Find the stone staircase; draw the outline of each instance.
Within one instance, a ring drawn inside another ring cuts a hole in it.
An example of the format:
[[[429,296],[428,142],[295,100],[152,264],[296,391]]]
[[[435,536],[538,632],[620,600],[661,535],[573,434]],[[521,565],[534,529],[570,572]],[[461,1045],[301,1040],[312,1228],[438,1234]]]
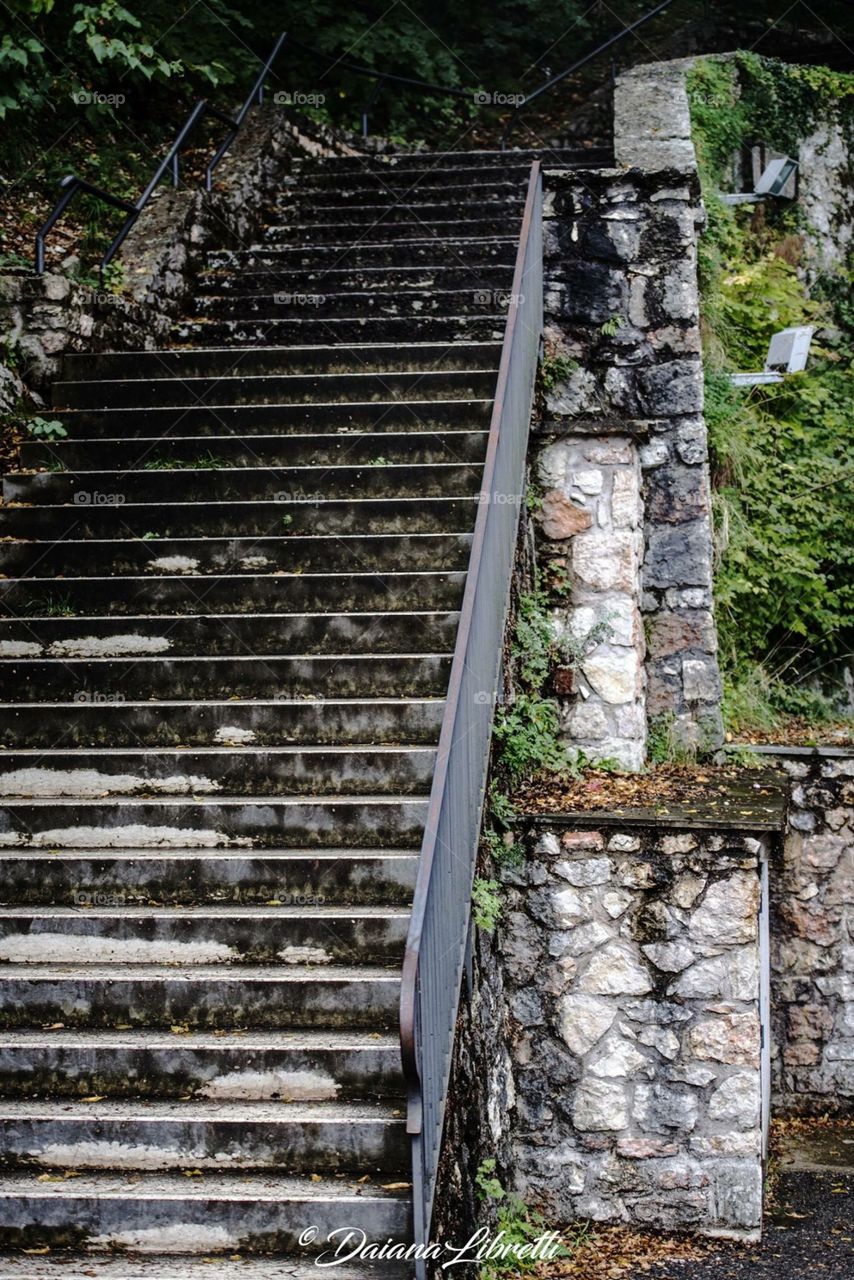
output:
[[[52,397],[68,438],[23,445],[22,472],[6,477],[0,519],[0,696],[4,703],[0,735],[0,1162],[0,1276],[209,1277],[211,1257],[251,1256],[230,1274],[299,1276],[331,1229],[358,1225],[370,1238],[407,1240],[411,1229],[410,1179],[397,1034],[399,972],[471,537],[530,156],[519,152],[304,160],[259,245],[211,254],[193,315],[177,326],[175,346],[155,352],[70,356]]]

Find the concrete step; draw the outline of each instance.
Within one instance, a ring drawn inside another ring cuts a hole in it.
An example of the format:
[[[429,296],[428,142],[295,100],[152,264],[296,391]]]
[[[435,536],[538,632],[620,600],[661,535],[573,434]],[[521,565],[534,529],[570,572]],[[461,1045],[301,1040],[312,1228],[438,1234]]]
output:
[[[446,533],[471,533],[475,518],[475,497],[452,496],[439,498],[395,497],[308,500],[310,495],[295,494],[289,501],[211,501],[192,503],[129,503],[100,501],[52,506],[0,506],[0,538],[41,539],[136,538],[146,540],[204,536],[241,537],[252,535],[275,538],[284,528],[289,536],[424,535]]]
[[[421,203],[449,207],[471,208],[498,200],[518,200],[525,192],[530,166],[520,165],[491,173],[475,168],[390,169],[363,171],[346,176],[323,173],[309,174],[296,186],[288,188],[275,204],[285,214],[294,206],[327,205],[333,197],[337,207]]]
[[[214,293],[198,296],[193,307],[193,317],[217,320],[284,319],[300,320],[304,317],[313,321],[368,316],[372,319],[430,316],[496,315],[506,309],[512,281],[505,278],[500,288],[485,288],[474,280],[455,289],[403,287],[359,289],[342,289],[336,292],[293,293],[287,289],[278,289],[272,293]],[[482,389],[472,381],[465,389],[466,396],[476,396]],[[393,375],[383,375],[383,379],[391,379]]]
[[[387,850],[356,850],[331,847],[315,850],[273,849],[252,853],[244,850],[200,849],[49,850],[0,851],[0,898],[5,904],[92,907],[177,904],[185,905],[246,904],[264,907],[272,904],[299,907],[340,903],[350,906],[405,906],[411,901],[418,861],[418,848]]]
[[[311,266],[288,270],[280,264],[271,263],[263,269],[209,269],[201,278],[196,296],[211,294],[288,294],[294,296],[317,295],[327,291],[338,293],[379,290],[387,292],[393,289],[508,289],[512,284],[513,265],[510,261],[500,264],[465,264],[433,263],[426,262],[396,266]],[[473,368],[483,367],[472,359],[466,367]],[[469,349],[473,352],[479,349],[474,343]],[[490,344],[482,344],[487,351]]]
[[[334,564],[339,572],[350,568],[357,572],[466,571],[472,545],[469,534],[376,535],[344,537],[287,535],[286,529],[280,537],[206,538],[68,539],[64,541],[0,542],[0,571],[10,579],[37,573],[40,579],[132,574],[192,571],[193,575],[212,574],[302,573],[321,571]]]
[[[500,288],[485,287],[474,281],[452,289],[391,286],[387,288],[373,287],[369,289],[294,293],[286,289],[260,294],[227,292],[197,296],[193,314],[200,319],[310,319],[315,322],[329,318],[412,318],[497,314],[506,309],[512,280],[506,278]],[[467,385],[461,373],[460,380],[462,395],[475,396],[494,387],[494,374],[486,386],[475,383],[473,375]],[[445,373],[435,376],[445,395],[443,380],[452,376]],[[394,375],[382,375],[384,381],[391,381]],[[412,382],[413,393],[418,394],[418,384]]]
[[[50,467],[58,463],[67,470],[144,469],[169,463],[185,466],[212,456],[228,467],[348,465],[354,466],[392,463],[396,465],[424,465],[462,461],[481,463],[486,450],[486,431],[451,431],[441,432],[387,432],[378,440],[375,434],[353,432],[315,435],[301,434],[197,436],[137,437],[128,440],[104,438],[23,443],[21,450],[21,464],[24,469]]]
[[[438,238],[432,235],[401,242],[359,238],[357,242],[349,240],[340,244],[287,246],[259,245],[244,249],[222,249],[209,251],[206,258],[209,270],[229,269],[236,273],[271,268],[321,270],[378,268],[444,264],[452,267],[500,264],[513,267],[519,238],[514,234],[480,238]]]
[[[56,617],[0,618],[0,658],[75,657],[121,658],[136,655],[204,656],[219,654],[312,654],[352,652],[367,644],[374,653],[417,652],[450,652],[454,645],[459,616],[455,610],[435,613],[414,611],[397,613],[263,614],[103,617],[78,618]],[[2,549],[16,544],[0,544]]]
[[[57,408],[136,408],[142,399],[146,406],[197,407],[222,405],[320,403],[439,399],[476,399],[493,395],[496,375],[494,369],[471,369],[417,370],[276,374],[245,374],[236,360],[233,372],[212,377],[181,375],[147,377],[143,386],[137,377],[126,379],[77,380],[52,384],[52,403]],[[233,298],[226,295],[222,302],[224,315],[234,306],[244,307],[246,315],[253,314],[253,297]],[[345,310],[357,311],[360,294],[352,292],[339,294]],[[216,299],[209,297],[199,300],[201,311],[217,312]],[[296,303],[296,311],[323,314],[323,307]],[[269,306],[276,307],[278,297],[291,299],[292,294],[269,294]],[[471,289],[458,295],[462,302],[473,297]],[[446,300],[448,307],[456,295],[451,293]],[[282,303],[280,308],[286,313],[289,304]]]
[[[137,656],[129,659],[91,658],[6,659],[0,662],[0,703],[28,701],[34,704],[66,700],[89,701],[105,695],[133,699],[280,697],[294,698],[324,689],[329,696],[347,697],[394,696],[444,696],[450,671],[450,654],[378,655],[360,654],[281,656],[218,655],[205,657]]]
[[[361,613],[399,610],[409,612],[418,605],[436,611],[459,608],[465,577],[464,573],[390,572],[323,574],[285,573],[206,576],[181,572],[164,575],[149,574],[144,576],[94,577],[0,580],[0,610],[15,616],[138,615],[145,606],[153,613],[197,614],[203,607],[208,614],[284,611],[310,613],[351,611]]]
[[[399,1011],[399,968],[298,967],[294,966],[224,968],[220,965],[179,968],[148,965],[71,966],[32,965],[0,965],[0,1026],[17,1030],[25,1028],[76,1029],[173,1029],[177,1038],[187,1031],[262,1029],[356,1028],[389,1033],[396,1027]]]
[[[348,1101],[312,1103],[205,1101],[139,1103],[107,1101],[94,1104],[65,1100],[56,1102],[0,1101],[0,1150],[6,1168],[23,1167],[162,1171],[199,1169],[203,1171],[279,1170],[293,1174],[381,1172],[385,1175],[404,1173],[407,1153],[403,1111],[387,1104]]]
[[[374,746],[367,743],[337,746],[255,748],[214,747],[202,749],[165,750],[104,748],[88,752],[59,750],[4,751],[0,758],[0,795],[22,797],[134,795],[192,795],[237,794],[244,790],[253,795],[396,794],[429,790],[436,754],[429,746]]]
[[[319,220],[271,224],[265,230],[263,244],[321,245],[326,244],[352,244],[363,239],[390,241],[399,241],[483,238],[491,236],[518,237],[522,213],[522,199],[511,204],[498,204],[492,213],[487,208],[470,210],[471,216],[461,216],[459,211],[442,206],[401,209],[399,217],[390,216],[394,211],[374,208],[366,210],[327,210]]]
[[[196,1099],[229,1102],[320,1102],[359,1098],[399,1100],[403,1093],[398,1036],[361,1031],[288,1031],[223,1034],[159,1034],[148,1031],[38,1031],[0,1034],[0,1087],[5,1098],[28,1098],[42,1094],[54,1098],[82,1098],[98,1095],[107,1099]]]
[[[503,229],[512,228],[512,219],[520,220],[524,201],[524,187],[520,185],[510,196],[473,200],[469,205],[422,197],[417,186],[398,193],[395,200],[344,204],[332,203],[332,193],[326,192],[327,203],[315,203],[309,199],[293,198],[289,206],[280,206],[276,216],[283,219],[282,223],[273,222],[265,229],[265,236],[274,238],[284,227],[286,239],[289,228],[313,228],[323,233],[331,226],[346,225],[353,228],[369,228],[372,237],[384,237],[388,229],[404,224],[410,226],[425,225],[428,234],[437,225],[446,224],[449,217],[461,221],[474,221],[479,226],[500,223]]]
[[[333,845],[355,848],[401,847],[420,843],[426,814],[425,795],[322,796],[310,799],[297,796],[255,797],[247,795],[217,797],[159,797],[152,799],[116,795],[107,799],[72,798],[20,799],[4,797],[0,806],[0,846],[8,848],[189,848],[212,847],[258,849],[289,843],[311,848]]]
[[[356,432],[379,434],[389,432],[483,429],[488,423],[492,401],[487,398],[474,400],[459,398],[441,400],[415,399],[404,402],[392,400],[338,402],[325,404],[263,405],[218,405],[215,410],[203,407],[148,408],[144,404],[126,408],[52,411],[74,440],[99,437],[118,439],[141,437],[168,439],[172,437],[213,437],[280,434],[320,435]],[[237,360],[241,353],[232,353]]]
[[[503,150],[430,150],[402,151],[370,157],[360,154],[300,158],[293,168],[301,180],[313,181],[316,174],[326,175],[330,181],[347,181],[349,173],[386,175],[398,172],[416,172],[444,170],[468,170],[478,174],[495,171],[524,169],[529,171],[534,159],[551,168],[600,165],[607,162],[612,155],[611,149],[596,144],[569,148],[510,148]]]
[[[180,342],[225,343],[237,346],[271,341],[304,343],[325,338],[344,344],[360,341],[481,342],[501,340],[507,319],[503,313],[489,315],[465,314],[457,316],[366,316],[346,318],[335,317],[267,318],[182,320],[176,324],[173,332],[175,340]]]
[[[7,747],[53,747],[58,741],[65,747],[177,747],[231,745],[275,746],[296,743],[434,743],[438,738],[443,705],[443,698],[335,699],[319,694],[305,699],[205,700],[165,700],[136,702],[102,694],[89,701],[40,702],[35,716],[32,703],[7,704],[0,720],[0,742]]]
[[[448,463],[312,467],[206,467],[171,470],[151,470],[12,473],[3,478],[4,502],[13,502],[83,506],[94,505],[105,497],[120,506],[131,503],[192,502],[264,500],[312,502],[335,497],[416,497],[463,496],[475,493],[482,469],[471,463]]]
[[[18,964],[143,964],[187,966],[221,964],[226,966],[294,964],[389,965],[402,962],[409,919],[407,907],[264,906],[254,905],[149,907],[113,905],[106,907],[37,907],[28,911],[16,906],[0,908],[0,962]]]
[[[303,373],[353,373],[426,370],[433,371],[496,368],[500,357],[500,343],[446,345],[425,343],[404,345],[392,344],[355,345],[345,349],[327,345],[299,347],[261,347],[235,355],[231,348],[167,348],[151,351],[71,353],[64,355],[62,369],[64,382],[98,379],[185,377],[200,378],[223,375],[262,376]],[[242,265],[237,268],[230,255],[227,266],[202,274],[198,287],[204,292],[215,276],[231,287],[252,279],[252,273]],[[371,277],[378,268],[359,271],[343,270],[336,273],[348,279],[354,276]],[[275,269],[267,269],[259,275],[266,281],[280,274]],[[451,271],[472,270],[467,266],[450,266]]]
[[[293,1255],[267,1255],[255,1258],[239,1255],[239,1268],[225,1257],[209,1255],[197,1258],[169,1255],[136,1256],[118,1254],[113,1257],[88,1252],[76,1258],[61,1254],[53,1257],[30,1257],[20,1254],[0,1256],[0,1280],[94,1280],[222,1280],[226,1276],[231,1280],[317,1280],[317,1264],[312,1260],[299,1260]],[[412,1264],[384,1260],[377,1263],[336,1264],[336,1274],[342,1280],[413,1280]],[[332,1252],[341,1237],[336,1237],[329,1247]]]
[[[68,1181],[40,1182],[34,1173],[9,1174],[0,1179],[0,1242],[6,1247],[93,1250],[97,1256],[90,1259],[97,1277],[98,1253],[114,1252],[127,1271],[113,1272],[129,1280],[139,1263],[130,1254],[210,1255],[280,1253],[299,1258],[331,1248],[326,1238],[343,1224],[356,1223],[369,1239],[405,1241],[412,1237],[411,1194],[398,1177],[388,1182],[388,1191],[377,1178],[366,1183],[328,1178],[208,1174],[199,1178],[145,1173],[132,1179],[119,1174],[90,1172]],[[307,1223],[318,1229],[307,1240]],[[229,1280],[240,1273],[229,1263]],[[208,1264],[208,1274],[216,1275],[216,1264]]]

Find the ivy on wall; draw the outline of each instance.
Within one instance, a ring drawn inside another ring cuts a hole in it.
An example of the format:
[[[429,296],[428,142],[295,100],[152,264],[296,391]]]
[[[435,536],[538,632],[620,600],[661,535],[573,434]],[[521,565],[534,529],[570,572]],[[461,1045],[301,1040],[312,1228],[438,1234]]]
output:
[[[716,194],[730,183],[733,154],[755,141],[788,154],[824,121],[835,120],[849,137],[854,109],[854,78],[819,67],[791,66],[745,53],[729,59],[704,59],[695,64],[688,81],[695,141],[708,220],[700,251],[708,426],[713,476],[716,536],[716,599],[729,728],[771,727],[788,713],[818,719],[834,715],[833,701],[821,693],[825,676],[851,649],[854,624],[854,469],[851,445],[854,408],[851,313],[845,302],[849,280],[806,282],[804,242],[811,232],[796,204],[782,201],[726,206]],[[730,370],[761,369],[773,331],[798,323],[817,325],[807,370],[767,387],[733,388],[727,376]]]

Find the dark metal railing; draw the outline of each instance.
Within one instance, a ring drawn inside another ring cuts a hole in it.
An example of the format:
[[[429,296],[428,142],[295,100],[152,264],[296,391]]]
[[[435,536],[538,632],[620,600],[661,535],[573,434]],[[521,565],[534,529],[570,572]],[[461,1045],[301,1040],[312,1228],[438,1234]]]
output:
[[[561,72],[546,81],[516,105],[503,130],[500,141],[501,150],[505,149],[511,133],[516,126],[521,115],[530,104],[544,94],[550,91],[570,76],[575,73],[669,7],[673,0],[663,0],[659,4],[597,46]]]
[[[167,171],[171,171],[173,186],[178,187],[180,180],[180,153],[187,139],[205,114],[228,123],[232,120],[205,100],[199,100],[193,107],[168,150],[143,191],[134,203],[123,199],[72,174],[66,175],[59,184],[63,193],[49,216],[36,234],[35,243],[35,269],[40,275],[45,269],[45,238],[79,190],[112,206],[126,211],[127,217],[102,258],[100,265],[101,276],[121,246]]]
[[[40,275],[45,269],[45,238],[79,190],[127,213],[126,219],[100,263],[101,275],[112,260],[167,170],[171,168],[173,185],[179,185],[179,155],[187,138],[205,114],[227,125],[228,131],[205,168],[205,189],[211,191],[213,173],[239,132],[253,104],[263,102],[265,82],[286,43],[316,57],[326,56],[287,33],[281,33],[263,63],[241,107],[235,115],[228,115],[204,100],[197,101],[145,189],[135,202],[125,200],[72,174],[66,175],[60,183],[61,196],[35,237],[35,268]],[[364,137],[368,135],[369,110],[386,84],[398,85],[430,96],[460,98],[485,106],[484,95],[472,89],[437,85],[430,82],[378,70],[345,60],[336,60],[332,68],[375,80],[374,88],[361,109],[361,130]],[[502,151],[522,112],[533,102],[667,8],[672,0],[663,1],[530,93],[514,108],[501,136]]]
[[[490,751],[490,740],[499,687],[501,659],[521,505],[524,498],[527,443],[543,318],[542,253],[542,183],[538,161],[531,169],[505,331],[471,553],[430,798],[403,967],[401,1002],[401,1046],[407,1093],[407,1128],[412,1147],[415,1242],[428,1242],[465,955],[471,926],[471,900]]]

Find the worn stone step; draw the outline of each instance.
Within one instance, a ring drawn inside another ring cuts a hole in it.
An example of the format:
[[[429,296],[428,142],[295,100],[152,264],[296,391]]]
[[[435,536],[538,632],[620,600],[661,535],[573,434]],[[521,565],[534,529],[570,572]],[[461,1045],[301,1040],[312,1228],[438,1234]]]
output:
[[[0,963],[59,964],[249,965],[342,964],[392,965],[402,961],[410,914],[407,907],[271,906],[254,905],[141,907],[114,904],[107,907],[39,907],[26,910],[16,906],[0,908]]]
[[[282,224],[272,223],[264,233],[269,237],[280,231],[281,227],[299,229],[316,229],[323,233],[330,226],[345,224],[349,227],[369,228],[372,237],[384,237],[388,230],[403,224],[410,226],[425,226],[427,233],[438,225],[446,225],[449,217],[475,222],[480,226],[487,224],[501,224],[500,229],[512,228],[512,219],[520,220],[525,196],[524,187],[520,184],[511,196],[478,199],[469,205],[421,197],[418,187],[410,187],[397,201],[339,205],[327,192],[327,202],[321,203],[296,198],[291,208],[280,208],[277,215],[288,220]]]
[[[183,969],[148,965],[124,966],[0,965],[0,1026],[13,1029],[53,1027],[102,1029],[139,1028],[193,1030],[356,1028],[389,1033],[397,1026],[400,982],[398,967],[382,968],[327,966],[293,966],[224,968],[220,966],[195,966]]]
[[[466,210],[473,216],[461,216],[460,211],[441,206],[402,209],[399,216],[392,216],[395,211],[373,208],[367,210],[337,209],[327,210],[315,221],[273,223],[265,229],[263,244],[351,244],[361,239],[396,241],[482,238],[494,235],[518,237],[523,203],[521,197],[517,202],[496,205],[493,213],[487,208]]]
[[[7,747],[51,747],[60,741],[65,746],[145,746],[174,747],[254,744],[265,747],[293,743],[433,743],[438,737],[444,699],[334,699],[321,695],[306,699],[207,700],[165,700],[138,702],[97,695],[92,701],[40,702],[36,716],[31,703],[7,704],[0,720],[0,742]]]
[[[274,206],[286,214],[292,208],[302,208],[313,204],[329,206],[330,199],[334,199],[337,207],[372,205],[423,203],[446,207],[477,207],[482,201],[517,200],[523,196],[531,166],[519,165],[491,173],[475,168],[456,168],[404,169],[399,167],[364,171],[347,176],[318,172],[286,190]]]
[[[203,467],[196,469],[11,473],[3,478],[4,501],[9,502],[90,506],[106,495],[116,505],[138,502],[193,502],[272,499],[282,503],[297,500],[308,502],[337,497],[402,496],[436,497],[474,494],[482,469],[471,463],[448,463],[312,467]]]
[[[112,1273],[129,1280],[138,1262],[127,1254],[211,1255],[281,1253],[297,1257],[329,1249],[328,1236],[344,1223],[356,1222],[370,1239],[406,1241],[411,1238],[411,1194],[396,1177],[385,1190],[379,1178],[364,1184],[327,1178],[208,1174],[201,1178],[145,1173],[132,1180],[118,1174],[93,1172],[62,1182],[39,1182],[35,1173],[7,1174],[0,1181],[0,1242],[6,1247],[93,1250],[96,1257],[86,1254],[86,1267],[99,1267],[98,1253],[113,1252],[128,1270]],[[318,1228],[310,1243],[305,1236],[307,1223]]]
[[[451,534],[340,536],[288,536],[286,531],[279,537],[219,538],[215,536],[187,538],[68,539],[60,542],[29,541],[0,543],[0,571],[10,579],[36,573],[40,579],[146,573],[241,574],[319,572],[334,564],[337,570],[390,572],[421,571],[465,571],[471,549],[471,534]]]
[[[459,609],[465,577],[463,573],[394,572],[315,574],[282,573],[221,575],[211,578],[181,572],[166,576],[94,577],[0,580],[0,611],[16,616],[85,615],[138,615],[144,606],[154,613],[196,614],[202,607],[209,613],[270,612],[277,607],[284,612],[339,612],[350,609],[359,613],[398,609],[407,613],[418,605],[434,610]]]
[[[67,470],[144,469],[169,463],[186,465],[208,458],[230,467],[348,465],[424,465],[453,462],[482,462],[488,434],[484,431],[451,431],[441,432],[387,432],[378,440],[375,434],[351,432],[335,434],[246,435],[146,437],[116,439],[64,440],[52,443],[36,441],[23,443],[20,456],[23,469],[52,467],[59,463]]]
[[[370,1172],[403,1173],[407,1154],[403,1110],[385,1103],[343,1102],[154,1101],[144,1105],[106,1100],[93,1105],[66,1099],[59,1101],[0,1101],[0,1151],[5,1167],[135,1170],[279,1170],[293,1174]]]
[[[524,197],[531,166],[521,165],[506,171],[486,175],[478,169],[393,169],[348,175],[312,174],[295,187],[290,187],[275,201],[274,209],[300,218],[300,212],[314,205],[328,208],[332,199],[338,209],[348,209],[352,206],[427,205],[465,210],[494,202],[517,201]]]
[[[225,292],[198,296],[193,314],[200,319],[250,319],[309,318],[314,321],[330,318],[387,317],[392,319],[434,316],[495,315],[506,308],[512,281],[507,279],[500,288],[485,287],[474,280],[451,289],[394,286],[334,291],[328,288],[321,291],[300,293],[282,290],[259,294]],[[460,374],[461,395],[476,396],[494,387],[494,373],[482,383],[477,383],[473,372],[467,380]],[[443,372],[435,378],[444,396],[452,375]],[[408,384],[417,395],[420,384],[414,380]],[[401,381],[401,398],[407,394],[407,385]],[[382,375],[383,382],[392,382],[394,375]]]
[[[503,150],[478,149],[474,150],[403,151],[369,157],[360,154],[323,157],[302,157],[294,164],[294,172],[310,182],[317,173],[327,174],[331,181],[346,181],[349,172],[386,174],[400,171],[419,172],[440,169],[468,169],[481,174],[486,171],[524,168],[528,170],[535,159],[551,167],[570,167],[605,162],[612,154],[611,148],[594,145],[568,148],[510,148]]]
[[[317,1280],[317,1264],[312,1260],[299,1260],[293,1255],[250,1257],[240,1255],[239,1271],[234,1271],[234,1263],[210,1255],[197,1258],[169,1255],[136,1256],[118,1254],[113,1257],[87,1252],[75,1261],[67,1255],[60,1254],[52,1257],[33,1257],[17,1254],[0,1257],[0,1280],[93,1280],[212,1280],[216,1280],[218,1262],[220,1278],[228,1268],[229,1280],[236,1276],[243,1280]],[[412,1280],[414,1264],[387,1260],[371,1263],[364,1260],[354,1264],[336,1263],[336,1275],[342,1280]],[[329,1247],[332,1251],[341,1237],[336,1237]]]
[[[195,849],[56,850],[0,851],[0,900],[5,904],[92,907],[175,904],[194,905],[230,903],[266,906],[272,902],[298,907],[335,903],[353,906],[406,905],[411,901],[418,861],[418,848],[390,850],[356,850],[330,847],[317,850],[273,849],[256,852],[215,849]]]
[[[500,357],[500,343],[450,345],[425,343],[421,344],[355,344],[348,349],[327,345],[296,347],[261,347],[235,355],[231,348],[167,348],[148,351],[67,353],[63,358],[62,370],[64,382],[98,379],[185,377],[199,378],[238,373],[243,376],[324,373],[352,373],[425,370],[433,371],[496,368]],[[227,266],[200,277],[199,288],[204,292],[211,276],[216,275],[231,287],[253,277],[242,265],[235,272],[233,258],[229,256]],[[352,269],[339,271],[343,278],[355,275],[371,276],[375,268],[359,272]],[[266,280],[279,276],[279,271],[267,269],[259,275]],[[453,271],[470,271],[471,267],[454,264],[449,269]]]
[[[276,374],[246,374],[236,360],[232,372],[213,377],[182,375],[146,377],[143,387],[137,378],[54,382],[51,401],[56,408],[123,408],[139,406],[141,398],[147,406],[198,407],[223,405],[320,403],[439,399],[478,399],[494,393],[495,369],[418,369],[414,370]],[[228,315],[232,306],[243,307],[246,315],[253,314],[253,299],[224,297],[222,310]],[[462,311],[465,299],[473,297],[471,289],[445,297],[445,305]],[[356,312],[360,295],[353,292],[339,295],[345,311]],[[307,310],[322,316],[325,307],[294,303],[297,313]],[[216,313],[215,299],[209,297],[199,301],[200,310]],[[269,307],[276,308],[278,297],[291,298],[288,293],[269,295]],[[452,305],[458,295],[460,308]]]
[[[121,658],[136,655],[199,656],[232,653],[259,654],[312,654],[351,652],[366,644],[376,653],[413,652],[451,652],[455,641],[459,615],[456,611],[434,612],[414,611],[397,613],[263,614],[213,614],[77,618],[57,617],[0,618],[0,658],[73,657]],[[0,548],[14,548],[15,544],[0,544]]]
[[[196,296],[208,295],[285,294],[305,298],[329,291],[337,293],[399,289],[508,289],[512,282],[512,263],[498,264],[436,264],[426,261],[421,264],[409,264],[398,266],[325,267],[316,265],[288,270],[280,264],[270,264],[265,269],[235,270],[226,268],[207,271],[200,281]],[[473,368],[484,367],[474,359],[466,367]],[[474,343],[468,348],[473,352],[479,349]]]
[[[322,690],[333,696],[441,696],[446,691],[451,654],[411,654],[386,655],[346,654],[334,655],[276,656],[219,655],[202,657],[138,656],[127,659],[91,658],[6,659],[0,662],[0,702],[90,700],[104,695],[136,699],[226,697],[296,697]]]
[[[158,797],[154,800],[121,795],[103,799],[74,798],[20,799],[4,797],[0,806],[0,846],[11,848],[58,848],[196,847],[265,848],[292,842],[310,848],[333,844],[354,848],[396,847],[420,842],[426,815],[425,796],[341,795],[306,798],[295,796],[259,797],[218,795],[214,797]]]
[[[454,316],[403,316],[319,317],[247,319],[213,319],[183,320],[176,323],[173,332],[176,341],[209,343],[220,342],[238,346],[272,341],[305,343],[325,337],[345,345],[355,341],[483,342],[501,340],[507,319],[503,313],[483,315],[473,313]]]
[[[285,529],[288,535],[325,536],[470,533],[474,525],[476,497],[415,498],[409,497],[320,499],[313,502],[295,495],[290,501],[199,502],[194,504],[97,502],[51,506],[0,506],[0,537],[38,540],[135,537],[144,540],[204,536],[275,536]]]
[[[35,707],[42,701],[96,701],[100,698],[141,700],[187,698],[304,698],[320,689],[333,698],[440,698],[447,689],[452,654],[345,654],[252,656],[225,654],[202,658],[144,657],[122,658],[7,658],[0,661],[0,704],[27,701]]]
[[[514,266],[518,236],[509,235],[479,238],[439,238],[428,236],[403,242],[364,240],[339,244],[296,246],[257,245],[247,249],[221,249],[209,251],[206,257],[208,267],[215,270],[228,269],[239,272],[270,268],[324,270],[342,268],[397,267],[427,263],[455,266],[465,263],[473,268],[478,265],[499,264]]]
[[[141,437],[168,439],[174,436],[212,437],[281,434],[319,435],[355,432],[372,433],[457,429],[467,430],[480,429],[488,422],[492,401],[487,398],[474,400],[459,398],[442,400],[414,399],[405,402],[390,400],[283,405],[218,405],[215,412],[206,407],[166,408],[149,408],[142,404],[133,407],[106,409],[53,410],[52,413],[74,439],[101,437],[120,439]]]
[[[0,756],[0,795],[24,797],[131,795],[194,795],[235,794],[242,790],[254,795],[343,793],[348,794],[396,794],[429,790],[436,752],[429,746],[374,746],[367,743],[342,746],[256,748],[224,746],[201,749],[163,750],[105,748],[90,752],[54,750],[6,751]]]
[[[337,1031],[173,1035],[139,1031],[72,1032],[61,1030],[0,1033],[0,1087],[5,1098],[26,1098],[42,1094],[57,1098],[80,1098],[97,1095],[107,1098],[185,1099],[189,1096],[214,1101],[320,1102],[354,1098],[399,1099],[403,1094],[399,1037],[389,1034]]]

